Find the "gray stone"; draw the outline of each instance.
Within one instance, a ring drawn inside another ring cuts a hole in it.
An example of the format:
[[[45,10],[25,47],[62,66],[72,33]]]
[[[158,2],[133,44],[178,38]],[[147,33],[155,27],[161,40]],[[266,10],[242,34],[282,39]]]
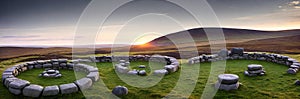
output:
[[[247,71],[251,74],[257,74],[264,73],[264,70],[256,70],[252,71]]]
[[[142,70],[138,72],[138,75],[144,76],[147,75],[146,71],[144,70]]]
[[[93,82],[94,80],[94,82],[99,80],[99,72],[90,72],[86,77],[91,79]]]
[[[249,71],[262,70],[263,66],[262,68],[262,65],[256,64],[250,64],[249,66],[248,64],[248,69]]]
[[[80,89],[80,90],[84,90],[90,88],[92,85],[93,81],[89,78],[81,78],[83,79],[76,80],[75,83]]]
[[[116,65],[115,68],[117,72],[121,73],[125,73],[129,72],[129,71],[128,67],[124,67],[119,65]]]
[[[52,66],[52,64],[48,63],[44,64],[43,63],[43,68],[51,68]]]
[[[31,83],[29,81],[18,79],[17,79],[13,81],[9,84],[9,87],[17,89],[21,89],[24,88],[24,87],[29,85]]]
[[[166,69],[169,73],[176,72],[178,69],[178,67],[174,65],[167,65],[163,67],[165,68],[163,69]]]
[[[43,87],[39,85],[34,85],[32,84],[28,86],[23,89],[23,94],[24,96],[33,97],[39,97],[41,94],[43,90]]]
[[[239,83],[238,82],[234,84],[228,84],[230,85],[226,84],[222,84],[218,82],[218,83],[215,84],[215,88],[219,89],[220,90],[224,90],[228,91],[233,90],[237,90],[239,86]]]
[[[140,65],[137,67],[142,68],[146,68],[146,66],[144,65]]]
[[[297,72],[297,70],[292,68],[289,68],[287,71],[288,74],[296,74]]]
[[[68,94],[78,92],[78,88],[74,83],[70,83],[68,84],[64,84],[59,86],[61,94]]]
[[[43,68],[43,65],[39,64],[34,65],[35,68]]]
[[[297,79],[294,83],[295,85],[300,86],[300,81]]]
[[[219,57],[223,57],[223,58],[228,56],[228,50],[226,49],[221,49],[219,53],[218,54]]]
[[[229,54],[233,55],[237,55],[242,56],[244,52],[244,49],[242,48],[232,48],[231,51],[231,53]]]
[[[158,75],[163,75],[168,74],[168,71],[164,69],[159,69],[161,70],[156,70],[152,73]]]
[[[42,96],[52,96],[60,94],[59,93],[59,87],[56,85],[52,86],[46,86],[43,91]]]
[[[220,74],[218,77],[218,81],[222,84],[234,84],[238,82],[239,78],[237,75],[233,74]]]
[[[6,78],[4,82],[4,85],[8,88],[9,88],[9,84],[14,81],[19,79],[14,77],[13,77],[11,78]]]
[[[138,75],[138,72],[140,72],[136,70],[132,70],[130,71],[126,74],[134,75]]]
[[[17,89],[9,87],[9,92],[15,95],[20,95],[22,93],[21,89]]]
[[[116,86],[112,91],[113,94],[119,96],[127,95],[128,93],[128,89],[126,87],[122,86]]]

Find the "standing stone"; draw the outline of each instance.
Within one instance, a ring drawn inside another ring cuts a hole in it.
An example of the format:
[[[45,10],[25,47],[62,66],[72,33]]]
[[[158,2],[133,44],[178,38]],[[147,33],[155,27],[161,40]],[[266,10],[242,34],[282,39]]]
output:
[[[59,93],[59,87],[56,85],[52,86],[49,86],[45,87],[43,92],[42,95],[43,96],[52,96],[60,94]]]
[[[128,93],[128,89],[126,87],[122,86],[116,86],[112,91],[113,94],[117,96],[121,96],[129,94]]]
[[[33,97],[39,97],[41,94],[43,90],[43,87],[39,85],[34,85],[32,84],[28,86],[23,89],[23,94],[24,96]]]

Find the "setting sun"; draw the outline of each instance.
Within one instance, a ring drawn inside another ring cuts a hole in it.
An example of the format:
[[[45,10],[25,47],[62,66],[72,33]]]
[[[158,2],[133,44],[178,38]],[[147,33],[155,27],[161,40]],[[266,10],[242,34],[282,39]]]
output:
[[[133,43],[133,45],[139,45],[144,46],[148,46],[148,44],[146,44],[156,38],[160,37],[160,35],[152,33],[147,33],[149,34],[144,34],[146,35],[141,36],[136,39],[135,40]]]

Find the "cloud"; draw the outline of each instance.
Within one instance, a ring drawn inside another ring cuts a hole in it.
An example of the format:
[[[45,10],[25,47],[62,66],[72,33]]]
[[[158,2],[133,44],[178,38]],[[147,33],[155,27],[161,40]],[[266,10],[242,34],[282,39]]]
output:
[[[288,9],[300,9],[300,0],[294,0],[290,1],[281,5],[278,6],[278,8],[282,9],[284,11]]]
[[[41,36],[35,35],[21,36],[11,35],[7,35],[5,36],[0,36],[0,38],[5,39],[19,38],[32,38],[39,37]]]

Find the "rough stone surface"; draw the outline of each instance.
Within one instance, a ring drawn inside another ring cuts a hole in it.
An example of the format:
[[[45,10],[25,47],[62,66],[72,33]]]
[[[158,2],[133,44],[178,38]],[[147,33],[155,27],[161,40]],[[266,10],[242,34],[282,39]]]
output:
[[[300,86],[300,81],[298,80],[297,79],[294,83],[295,85]]]
[[[159,75],[163,75],[168,74],[168,71],[164,69],[160,69],[162,70],[156,70],[152,73]]]
[[[138,72],[140,72],[136,70],[132,70],[130,71],[126,74],[134,75],[138,75]]]
[[[225,84],[217,83],[215,84],[215,88],[219,89],[220,90],[224,90],[228,91],[233,90],[237,90],[239,86],[239,85],[238,81],[237,83],[228,85],[229,84]]]
[[[60,94],[59,93],[59,87],[56,85],[52,86],[46,86],[43,91],[42,96],[52,96]]]
[[[142,70],[138,72],[138,75],[144,76],[147,75],[146,71],[144,70]]]
[[[93,82],[94,80],[94,82],[99,80],[99,72],[90,72],[86,77],[91,79]]]
[[[249,71],[262,70],[263,66],[262,68],[262,65],[254,64],[250,64],[249,66],[248,64],[248,69]]]
[[[39,85],[34,85],[32,84],[28,86],[23,89],[23,94],[24,96],[33,97],[39,97],[43,90],[43,87]]]
[[[113,94],[119,96],[127,95],[128,93],[128,89],[126,87],[122,86],[116,86],[112,91]]]
[[[21,89],[9,88],[9,92],[10,92],[15,95],[20,95],[22,93]]]
[[[239,78],[237,75],[233,74],[222,74],[218,76],[218,79],[221,84],[234,84],[238,82]]]
[[[287,71],[288,74],[296,74],[297,72],[297,70],[295,69],[289,68]]]
[[[70,84],[64,84],[59,86],[61,94],[68,94],[73,93],[78,91],[78,87],[73,83],[68,83]]]
[[[84,90],[90,88],[92,85],[93,81],[89,78],[81,78],[83,79],[76,80],[75,83],[80,89],[80,90]]]
[[[9,87],[17,89],[21,89],[24,88],[24,87],[29,85],[30,83],[31,82],[24,80],[19,79],[12,81],[9,85]]]
[[[14,77],[13,77],[11,78],[6,78],[4,82],[4,85],[8,88],[9,88],[9,84],[14,81],[19,79]]]

